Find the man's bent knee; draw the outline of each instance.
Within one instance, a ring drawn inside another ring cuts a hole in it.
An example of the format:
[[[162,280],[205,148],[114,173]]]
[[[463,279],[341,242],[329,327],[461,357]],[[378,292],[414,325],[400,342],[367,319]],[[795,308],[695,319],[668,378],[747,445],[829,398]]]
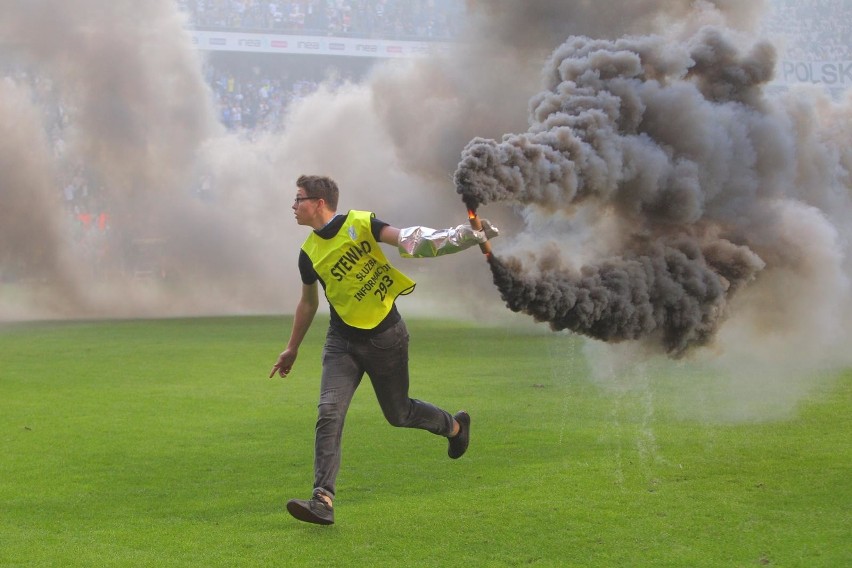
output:
[[[409,427],[411,423],[411,413],[407,409],[403,412],[385,412],[384,414],[386,419],[389,424],[395,427],[400,427],[402,428]]]

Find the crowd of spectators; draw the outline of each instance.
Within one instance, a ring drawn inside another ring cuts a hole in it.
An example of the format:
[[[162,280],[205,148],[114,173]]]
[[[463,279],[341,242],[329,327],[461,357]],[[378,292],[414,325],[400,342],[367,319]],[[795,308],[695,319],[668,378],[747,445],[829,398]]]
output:
[[[782,57],[793,60],[816,61],[852,61],[852,3],[848,0],[771,0],[769,12],[765,18],[763,32],[782,39]]]
[[[358,82],[370,67],[370,63],[362,58],[347,58],[342,60],[331,57],[311,56],[286,56],[274,54],[235,54],[213,53],[208,58],[205,67],[205,77],[212,90],[220,121],[229,129],[240,132],[250,137],[259,132],[276,132],[282,129],[289,110],[293,104],[315,92],[321,84],[332,90],[347,82]]]
[[[375,37],[408,40],[446,40],[455,37],[462,13],[463,0],[209,0],[177,0],[179,6],[188,16],[190,26],[200,29],[208,29],[353,37]]]
[[[271,132],[278,131],[283,125],[287,110],[293,102],[307,96],[318,88],[319,84],[316,80],[301,79],[292,82],[278,74],[249,74],[210,67],[207,72],[208,80],[213,91],[221,123],[231,130],[241,130],[250,135],[258,131]]]

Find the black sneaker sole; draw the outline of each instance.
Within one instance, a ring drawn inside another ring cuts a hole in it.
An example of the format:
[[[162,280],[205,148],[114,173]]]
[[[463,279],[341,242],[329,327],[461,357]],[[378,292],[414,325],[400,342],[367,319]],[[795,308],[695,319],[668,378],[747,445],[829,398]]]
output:
[[[334,524],[334,520],[321,517],[317,515],[296,500],[292,500],[287,502],[286,508],[291,515],[298,520],[309,523],[321,525],[330,525]]]

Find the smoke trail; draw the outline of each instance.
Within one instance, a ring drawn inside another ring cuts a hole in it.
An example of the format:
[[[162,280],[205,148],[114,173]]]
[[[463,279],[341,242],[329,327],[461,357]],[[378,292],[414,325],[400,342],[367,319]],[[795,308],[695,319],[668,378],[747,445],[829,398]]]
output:
[[[821,135],[810,148],[821,159],[796,164],[803,147],[791,113],[764,96],[763,88],[772,77],[776,57],[770,44],[760,42],[744,48],[738,36],[724,27],[705,26],[679,40],[660,36],[629,37],[610,41],[574,36],[554,51],[544,70],[545,90],[531,99],[528,132],[504,135],[501,141],[476,137],[464,150],[455,177],[458,192],[471,210],[493,202],[511,202],[569,216],[581,208],[594,209],[602,219],[609,216],[606,253],[577,270],[563,258],[568,252],[535,251],[522,258],[510,256],[490,260],[495,283],[510,308],[550,323],[554,329],[570,329],[603,340],[643,339],[675,356],[711,341],[727,316],[735,293],[763,274],[785,269],[808,276],[802,257],[807,245],[784,237],[791,224],[783,222],[780,203],[795,203],[800,211],[823,204],[831,195],[836,210],[849,211],[848,150]],[[835,172],[813,188],[794,176],[819,164],[821,172]],[[837,288],[844,289],[846,277],[834,278]]]
[[[670,354],[679,355],[691,346],[705,344],[711,339],[725,311],[726,298],[762,267],[762,261],[748,249],[720,240],[705,251],[698,249],[695,242],[685,239],[675,243],[652,242],[642,254],[628,254],[585,267],[577,273],[559,265],[554,255],[544,255],[532,271],[513,257],[503,261],[494,256],[489,259],[495,282],[510,309],[527,313],[539,320],[549,322],[554,330],[570,329],[605,341],[631,340],[652,337]]]

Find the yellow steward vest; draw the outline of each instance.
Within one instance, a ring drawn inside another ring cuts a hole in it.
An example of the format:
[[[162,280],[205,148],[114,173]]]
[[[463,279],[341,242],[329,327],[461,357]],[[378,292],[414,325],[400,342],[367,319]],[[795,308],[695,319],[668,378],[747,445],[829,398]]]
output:
[[[371,220],[375,215],[369,211],[349,211],[344,223],[336,235],[330,239],[323,239],[312,231],[302,246],[317,273],[324,283],[325,294],[330,304],[346,324],[359,329],[373,329],[390,313],[397,296],[412,293],[416,283],[391,265],[384,255],[371,230]]]

